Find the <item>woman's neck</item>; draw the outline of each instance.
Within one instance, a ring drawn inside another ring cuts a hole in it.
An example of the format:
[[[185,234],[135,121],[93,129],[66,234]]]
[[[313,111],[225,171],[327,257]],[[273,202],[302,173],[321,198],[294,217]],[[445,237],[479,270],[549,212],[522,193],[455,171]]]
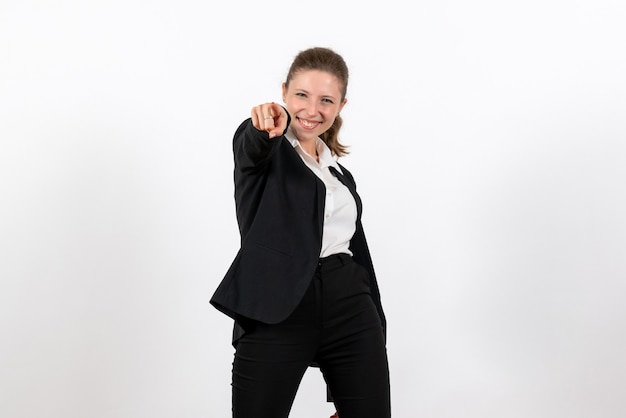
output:
[[[317,151],[317,145],[315,140],[303,141],[298,140],[302,148],[307,154],[313,158],[318,162],[319,162],[319,157]]]

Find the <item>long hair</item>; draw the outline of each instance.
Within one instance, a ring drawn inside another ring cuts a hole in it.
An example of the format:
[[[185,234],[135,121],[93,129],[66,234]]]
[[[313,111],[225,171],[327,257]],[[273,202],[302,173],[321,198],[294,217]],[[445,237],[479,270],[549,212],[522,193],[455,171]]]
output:
[[[302,51],[296,56],[290,67],[285,83],[288,86],[294,75],[301,71],[312,70],[317,70],[327,72],[337,77],[341,84],[341,102],[346,98],[349,74],[348,68],[343,58],[339,54],[328,48],[318,47],[314,47]],[[339,142],[339,131],[343,123],[341,116],[337,115],[331,127],[320,136],[329,148],[332,154],[338,157],[348,154],[347,147]]]

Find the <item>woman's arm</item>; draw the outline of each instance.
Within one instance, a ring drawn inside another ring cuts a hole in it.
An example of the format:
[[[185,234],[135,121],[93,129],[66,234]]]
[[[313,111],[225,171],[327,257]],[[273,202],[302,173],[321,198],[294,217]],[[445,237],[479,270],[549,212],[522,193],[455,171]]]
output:
[[[243,172],[256,169],[264,166],[267,161],[271,158],[273,151],[277,148],[279,141],[272,139],[278,135],[284,135],[290,122],[289,116],[286,110],[279,105],[272,103],[267,103],[252,108],[251,117],[240,124],[234,135],[233,142],[233,149],[236,168]],[[263,114],[269,115],[263,118]]]

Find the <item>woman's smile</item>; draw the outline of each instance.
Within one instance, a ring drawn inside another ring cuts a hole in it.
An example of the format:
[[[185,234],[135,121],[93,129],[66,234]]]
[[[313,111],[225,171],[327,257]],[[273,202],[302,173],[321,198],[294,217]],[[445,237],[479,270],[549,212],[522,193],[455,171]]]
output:
[[[313,130],[317,127],[323,122],[320,121],[316,121],[305,119],[298,117],[296,117],[302,127],[303,128],[307,130]]]

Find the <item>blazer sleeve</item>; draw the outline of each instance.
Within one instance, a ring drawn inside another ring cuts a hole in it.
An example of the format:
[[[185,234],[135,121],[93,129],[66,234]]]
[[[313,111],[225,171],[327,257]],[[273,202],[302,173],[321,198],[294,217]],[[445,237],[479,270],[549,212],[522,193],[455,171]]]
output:
[[[233,137],[233,153],[235,161],[235,168],[243,172],[253,170],[261,169],[269,162],[276,151],[281,140],[290,124],[290,118],[287,112],[288,118],[286,127],[283,134],[274,138],[270,138],[268,132],[257,130],[252,123],[251,118],[244,120],[237,129]]]

